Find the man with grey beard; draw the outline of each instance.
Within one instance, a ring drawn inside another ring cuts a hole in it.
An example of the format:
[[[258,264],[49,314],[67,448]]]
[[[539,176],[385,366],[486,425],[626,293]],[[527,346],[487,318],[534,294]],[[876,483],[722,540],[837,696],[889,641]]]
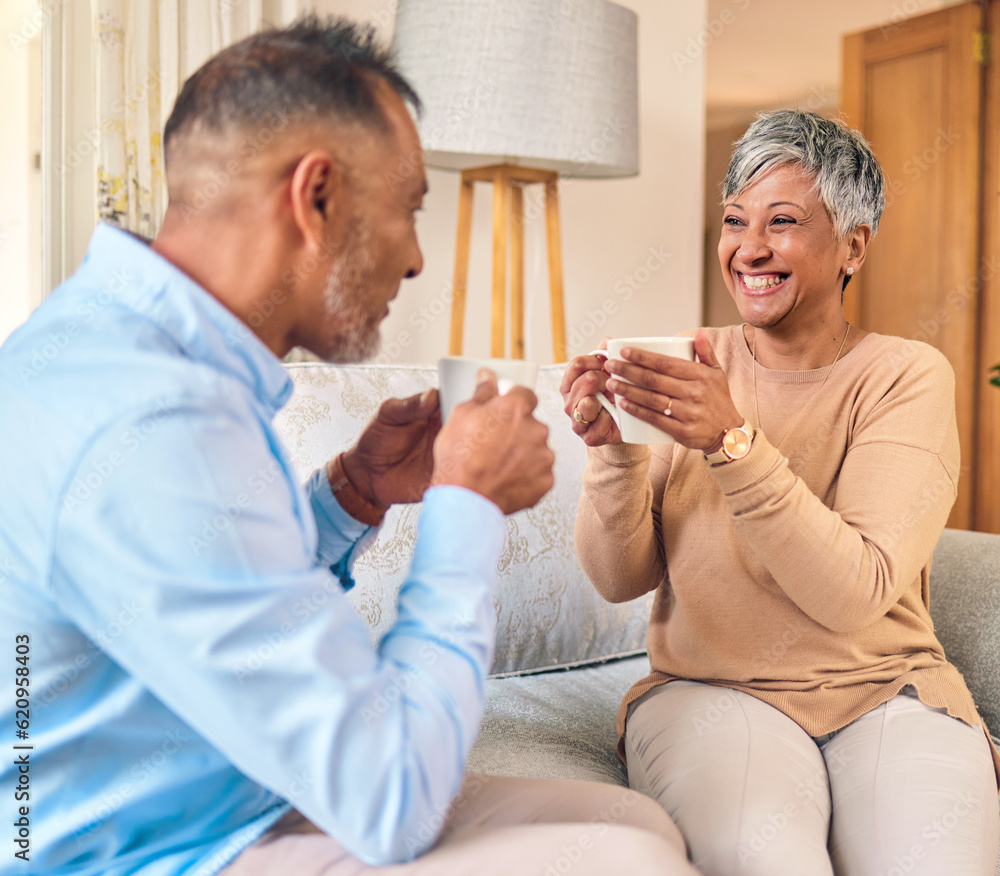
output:
[[[66,680],[65,689],[30,721],[30,799],[22,807],[31,872],[61,874],[359,874],[384,865],[399,874],[605,874],[622,866],[634,874],[691,874],[677,829],[657,805],[629,790],[607,785],[467,776],[463,768],[480,719],[496,629],[492,598],[506,515],[533,505],[552,487],[553,456],[529,389],[500,394],[490,373],[442,427],[437,392],[386,402],[354,445],[300,485],[271,422],[292,391],[281,358],[295,345],[333,362],[363,358],[378,348],[378,328],[402,282],[423,268],[413,219],[427,190],[423,166],[390,186],[388,173],[421,150],[406,104],[420,102],[366,30],[309,16],[284,30],[256,34],[213,57],[184,84],[163,136],[170,206],[152,244],[101,224],[80,269],[0,349],[0,566],[8,597],[0,633],[25,658],[17,678],[25,692]],[[389,505],[423,500],[412,569],[398,596],[398,620],[373,652],[363,625],[344,597],[354,559],[371,542]],[[273,642],[273,654],[256,672],[240,673],[247,653]],[[217,521],[212,540],[194,539],[207,521]],[[367,716],[374,701],[384,705],[374,723]]]

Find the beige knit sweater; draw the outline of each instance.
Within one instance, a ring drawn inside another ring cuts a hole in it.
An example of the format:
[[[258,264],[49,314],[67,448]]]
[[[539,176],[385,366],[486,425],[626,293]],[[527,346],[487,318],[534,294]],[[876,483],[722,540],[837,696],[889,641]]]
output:
[[[761,423],[756,422],[751,357],[740,326],[707,330],[736,406],[758,431],[746,458],[712,468],[699,452],[680,446],[609,445],[591,450],[576,525],[576,550],[597,591],[613,602],[629,600],[656,589],[647,642],[653,672],[628,691],[617,719],[621,735],[628,704],[654,686],[676,678],[694,679],[740,689],[782,710],[814,737],[839,729],[912,684],[923,702],[977,727],[983,726],[962,675],[947,661],[930,620],[928,582],[932,553],[955,499],[959,465],[953,371],[945,358],[929,345],[871,333],[840,360],[817,393],[830,367],[805,371],[756,370]]]

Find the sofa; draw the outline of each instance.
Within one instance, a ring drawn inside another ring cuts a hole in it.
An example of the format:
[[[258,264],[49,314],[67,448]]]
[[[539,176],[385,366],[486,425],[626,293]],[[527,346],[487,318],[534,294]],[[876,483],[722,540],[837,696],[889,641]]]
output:
[[[615,714],[625,690],[650,670],[644,647],[651,595],[626,604],[611,605],[597,595],[574,557],[573,526],[587,451],[568,425],[558,388],[563,366],[553,365],[539,368],[537,417],[550,427],[550,445],[556,453],[555,488],[535,507],[507,517],[507,540],[499,561],[499,584],[495,599],[498,623],[496,656],[486,690],[486,706],[481,730],[470,756],[469,769],[490,774],[572,778],[627,784],[625,769],[616,754]],[[946,529],[935,550],[931,582],[932,615],[949,659],[962,671],[989,728],[1000,734],[1000,536]],[[384,398],[407,396],[437,385],[437,369],[432,365],[291,363],[286,366],[295,384],[294,395],[275,421],[291,460],[304,480],[313,469],[352,444]],[[388,630],[395,617],[395,595],[407,572],[415,536],[419,504],[392,507],[375,542],[353,568],[356,586],[347,596],[368,627],[373,644]]]

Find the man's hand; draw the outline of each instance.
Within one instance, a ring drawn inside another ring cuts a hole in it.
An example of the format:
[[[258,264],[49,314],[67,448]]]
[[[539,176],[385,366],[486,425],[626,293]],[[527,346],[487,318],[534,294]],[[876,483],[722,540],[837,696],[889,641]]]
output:
[[[376,416],[361,434],[355,446],[342,455],[342,467],[351,485],[367,502],[384,511],[390,504],[419,502],[430,483],[434,462],[434,442],[441,428],[440,408],[437,389],[430,389],[421,394],[402,399],[389,399],[382,403]]]
[[[530,389],[516,386],[503,396],[499,396],[495,374],[485,369],[479,373],[479,381],[473,399],[455,407],[434,445],[434,483],[462,486],[478,493],[495,503],[506,515],[533,506],[551,489],[554,482],[553,469],[555,457],[547,445],[548,428],[532,416],[538,399]]]

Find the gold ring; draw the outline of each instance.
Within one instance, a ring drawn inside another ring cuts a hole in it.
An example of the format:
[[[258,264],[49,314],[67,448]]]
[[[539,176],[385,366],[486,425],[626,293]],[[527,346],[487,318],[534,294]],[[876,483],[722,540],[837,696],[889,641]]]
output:
[[[574,411],[573,417],[574,421],[585,426],[589,426],[593,421],[588,420],[584,418],[577,407]]]
[[[672,401],[670,397],[667,397],[667,405],[664,411],[664,415],[668,417],[672,417]]]

